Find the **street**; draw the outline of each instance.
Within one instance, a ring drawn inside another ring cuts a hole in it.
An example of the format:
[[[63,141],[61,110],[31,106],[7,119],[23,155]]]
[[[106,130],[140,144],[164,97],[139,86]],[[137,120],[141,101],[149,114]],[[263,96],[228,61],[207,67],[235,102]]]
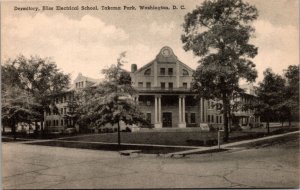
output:
[[[236,149],[225,152],[189,155],[183,158],[167,158],[162,156],[148,155],[120,156],[118,152],[77,149],[31,145],[27,145],[19,143],[2,143],[2,188],[25,188],[29,189],[58,188],[62,189],[71,188],[223,188],[277,188],[281,187],[290,188],[299,188],[299,139],[269,146],[249,149]]]

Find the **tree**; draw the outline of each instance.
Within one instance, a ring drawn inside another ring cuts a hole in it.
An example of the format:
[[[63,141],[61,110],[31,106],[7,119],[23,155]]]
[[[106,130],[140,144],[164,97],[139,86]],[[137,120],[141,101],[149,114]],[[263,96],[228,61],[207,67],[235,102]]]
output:
[[[2,120],[3,128],[7,125],[11,127],[14,137],[15,140],[16,138],[16,126],[21,122],[31,123],[31,122],[36,120],[36,118],[40,117],[40,113],[35,111],[35,108],[40,106],[36,101],[35,99],[30,96],[29,96],[27,92],[15,86],[11,86],[10,88],[4,89],[3,88],[2,95],[2,99],[1,116]]]
[[[205,0],[202,5],[198,7],[190,13],[185,16],[185,20],[183,25],[184,33],[181,38],[184,45],[184,51],[193,51],[194,55],[201,57],[199,61],[200,65],[196,69],[192,86],[192,90],[198,93],[200,97],[207,99],[217,99],[222,100],[223,108],[225,134],[224,135],[224,141],[227,141],[229,136],[228,125],[231,118],[231,110],[230,101],[235,94],[243,91],[238,85],[240,79],[244,79],[249,82],[255,81],[257,74],[254,63],[250,59],[257,55],[257,48],[248,41],[253,36],[254,28],[249,24],[259,16],[256,8],[240,0]]]
[[[294,65],[290,65],[287,69],[284,75],[285,82],[285,86],[281,90],[281,101],[276,103],[276,105],[278,116],[281,120],[282,123],[287,120],[288,120],[290,127],[292,119],[293,120],[298,120],[299,116],[299,66]]]
[[[113,65],[109,68],[102,71],[105,76],[105,81],[99,84],[95,89],[91,88],[86,89],[83,91],[82,98],[85,102],[81,104],[80,110],[84,113],[78,121],[90,125],[99,126],[103,126],[108,123],[112,125],[117,124],[118,128],[118,144],[121,145],[120,126],[120,121],[122,121],[126,124],[132,125],[133,124],[145,123],[146,121],[144,114],[139,110],[137,105],[133,98],[136,92],[135,91],[131,84],[131,78],[129,73],[122,68],[124,61],[125,53],[122,53],[117,60],[117,64]]]
[[[4,75],[2,78],[2,89],[8,89],[12,87],[16,87],[27,94],[28,98],[32,99],[37,103],[35,107],[31,107],[32,111],[40,114],[35,115],[35,122],[40,121],[41,123],[41,129],[43,129],[44,114],[43,114],[45,110],[49,110],[49,107],[51,103],[50,95],[60,92],[69,86],[69,76],[59,71],[59,70],[54,62],[47,58],[44,59],[37,56],[28,58],[21,55],[16,58],[8,60],[2,67],[2,74]]]
[[[259,84],[259,86],[257,90],[257,94],[259,99],[259,102],[256,106],[255,104],[256,110],[262,117],[262,118],[266,120],[268,133],[270,132],[269,123],[273,116],[281,116],[278,114],[282,113],[283,109],[281,105],[283,101],[285,85],[285,81],[283,77],[272,72],[273,71],[269,68],[264,71],[264,77],[263,81]]]
[[[290,65],[287,69],[284,75],[285,78],[287,82],[286,84],[284,96],[284,100],[281,106],[285,108],[287,115],[289,123],[289,127],[291,124],[291,120],[299,120],[299,65]]]

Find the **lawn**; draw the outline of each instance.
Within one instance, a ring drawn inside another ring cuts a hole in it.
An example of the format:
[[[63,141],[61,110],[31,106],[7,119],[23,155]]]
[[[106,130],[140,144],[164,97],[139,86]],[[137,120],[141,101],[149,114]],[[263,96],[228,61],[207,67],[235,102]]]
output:
[[[162,145],[168,145],[191,146],[212,146],[217,144],[217,132],[202,132],[198,131],[190,132],[192,131],[184,132],[157,132],[121,132],[121,142],[124,143],[139,144]],[[273,128],[270,134],[266,134],[266,130],[254,129],[246,131],[235,131],[230,134],[230,138],[229,142],[231,142],[262,137],[264,136],[283,133],[298,130],[298,128],[291,128],[286,127],[282,128]],[[103,133],[101,134],[94,134],[83,136],[76,136],[65,139],[71,141],[97,142],[117,143],[117,133]]]
[[[194,146],[198,146],[209,145],[217,144],[217,132],[161,132],[155,131],[157,132],[121,132],[121,143],[143,144],[166,145]],[[80,136],[68,138],[65,140],[74,141],[97,142],[117,143],[117,133],[104,133],[102,134],[93,134],[85,136]]]

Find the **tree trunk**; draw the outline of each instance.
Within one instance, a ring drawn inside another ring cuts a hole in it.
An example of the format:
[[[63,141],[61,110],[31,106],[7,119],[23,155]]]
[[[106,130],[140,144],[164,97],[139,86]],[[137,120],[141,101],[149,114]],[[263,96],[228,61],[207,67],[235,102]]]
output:
[[[118,120],[118,146],[120,147],[121,146],[121,142],[120,131],[120,125]]]
[[[225,95],[223,95],[223,99],[222,102],[223,100],[224,111],[223,115],[224,119],[224,139],[223,137],[224,142],[227,142],[229,137],[229,113],[228,115],[229,111],[228,107],[229,105],[228,100],[227,100]]]
[[[269,116],[267,119],[267,132],[269,135],[270,131],[269,120]]]
[[[35,137],[39,136],[38,135],[38,128],[37,121],[33,122],[35,123]]]
[[[292,115],[290,111],[289,114],[288,119],[289,127],[291,127],[291,125]]]
[[[11,122],[11,126],[13,134],[14,140],[16,140],[16,124],[14,120]]]

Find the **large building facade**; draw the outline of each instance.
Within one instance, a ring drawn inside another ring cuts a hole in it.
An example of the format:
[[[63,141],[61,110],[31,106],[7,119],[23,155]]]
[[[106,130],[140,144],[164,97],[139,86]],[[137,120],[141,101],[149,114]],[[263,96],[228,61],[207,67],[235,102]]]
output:
[[[201,123],[208,123],[217,126],[222,126],[223,122],[223,115],[220,111],[220,107],[215,106],[217,101],[200,99],[195,99],[195,95],[190,91],[194,70],[179,60],[170,47],[163,47],[154,60],[139,69],[137,69],[136,65],[132,65],[131,71],[131,75],[133,86],[137,89],[138,93],[137,100],[140,108],[146,116],[147,120],[151,123],[151,127],[158,128],[176,128],[199,127]],[[252,122],[255,126],[255,122],[259,122],[259,118],[253,115],[253,111],[247,110],[249,111],[239,111],[232,114],[236,115],[234,122],[240,125],[248,125]],[[246,93],[240,95],[236,100],[246,102],[253,101],[255,97],[253,88],[248,85],[245,90]],[[251,88],[250,91],[247,87]]]
[[[140,109],[145,115],[150,125],[140,127],[160,129],[165,128],[181,128],[200,127],[200,123],[207,123],[219,128],[223,126],[223,115],[219,106],[215,106],[218,101],[201,99],[195,99],[195,94],[190,90],[193,77],[194,70],[179,60],[170,47],[163,47],[153,61],[138,69],[134,63],[130,71],[133,86],[139,93],[134,97],[138,104]],[[70,89],[63,92],[52,97],[56,110],[50,110],[50,112],[45,112],[45,130],[61,132],[68,127],[78,126],[70,116],[74,110],[74,92],[87,87],[92,87],[98,84],[101,80],[94,79],[84,76],[80,72]],[[253,111],[247,110],[240,110],[233,113],[234,117],[233,122],[242,126],[257,125],[259,122],[259,117],[254,115]],[[255,100],[255,90],[253,85],[240,86],[246,91],[233,101],[239,101],[243,103],[250,103]]]

